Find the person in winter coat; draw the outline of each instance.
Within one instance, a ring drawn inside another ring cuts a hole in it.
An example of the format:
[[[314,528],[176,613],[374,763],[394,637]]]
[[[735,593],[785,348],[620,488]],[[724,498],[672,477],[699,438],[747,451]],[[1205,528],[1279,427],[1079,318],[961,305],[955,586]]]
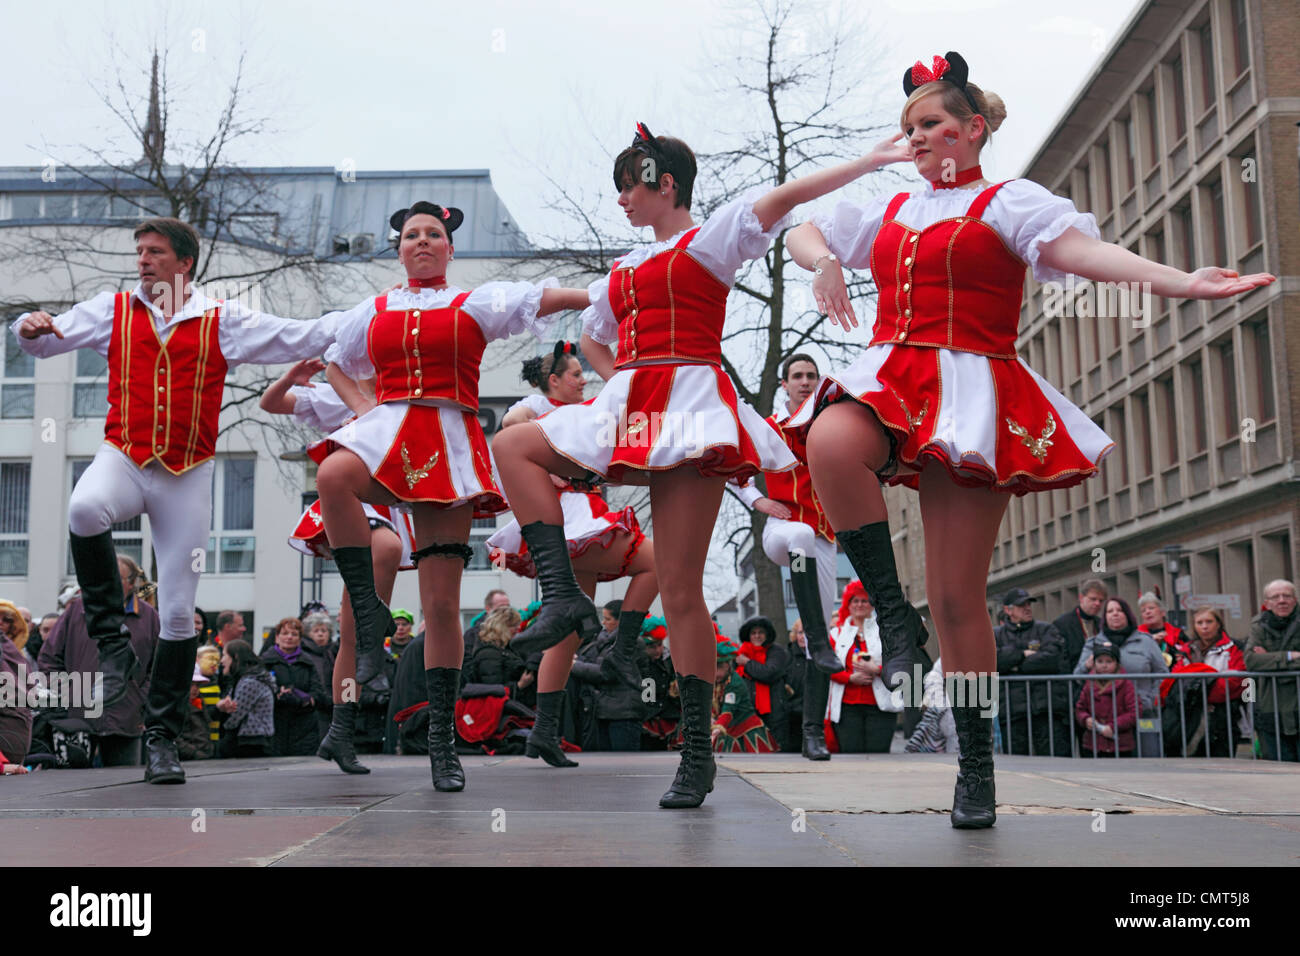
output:
[[[1265,610],[1253,620],[1246,647],[1245,657],[1248,670],[1277,672],[1276,679],[1260,679],[1261,689],[1256,707],[1255,728],[1261,747],[1261,756],[1270,760],[1300,761],[1300,696],[1297,692],[1300,667],[1300,615],[1297,611],[1296,585],[1287,580],[1274,580],[1264,588]]]
[[[160,632],[160,620],[155,609],[140,599],[135,592],[140,576],[140,570],[131,559],[119,555],[118,568],[123,590],[125,614],[123,620],[130,634],[131,647],[142,668],[128,682],[126,695],[94,718],[87,718],[83,707],[68,707],[68,718],[84,720],[95,752],[99,754],[102,766],[135,766],[141,763],[141,740],[144,730],[144,709],[148,692],[148,678]],[[98,644],[89,637],[82,599],[78,597],[71,601],[42,646],[39,661],[40,669],[50,674],[59,673],[89,675],[100,669]]]
[[[8,700],[3,700],[4,694],[0,696],[0,762],[6,763],[21,764],[31,750],[34,713],[16,693]],[[25,675],[30,682],[31,675],[26,657],[6,633],[0,630],[0,679],[9,681],[16,690],[26,691],[28,687],[20,682],[20,675]]]
[[[577,681],[594,689],[594,712],[596,720],[597,750],[639,751],[641,744],[641,726],[646,707],[642,700],[640,667],[638,660],[642,652],[629,662],[613,654],[618,634],[618,613],[611,613],[609,617],[603,617],[606,626],[591,643],[580,648],[575,660],[571,674]],[[605,611],[610,613],[610,605],[605,605]]]
[[[801,620],[797,618],[788,633],[788,649],[790,660],[787,670],[783,692],[785,711],[785,721],[778,736],[783,742],[783,749],[799,753],[803,747],[802,739],[804,724],[803,708],[804,704],[804,690],[809,659],[806,653],[806,636]],[[820,678],[828,681],[828,676],[823,673]]]
[[[528,671],[525,662],[510,646],[510,641],[520,628],[521,617],[517,610],[507,606],[488,612],[478,626],[477,644],[473,653],[462,666],[462,687],[471,684],[505,685],[511,698],[519,699],[535,681],[535,673]]]
[[[736,643],[718,633],[711,734],[713,751],[717,752],[768,753],[777,751],[776,741],[755,710],[748,683],[735,672],[733,665],[739,650]]]
[[[890,694],[880,676],[883,668],[882,648],[877,615],[861,582],[855,579],[845,588],[840,609],[830,633],[830,640],[836,655],[844,664],[844,670],[830,676],[829,716],[834,728],[834,737],[839,753],[889,753],[902,708],[901,691]]]
[[[222,671],[234,685],[234,693],[218,702],[218,708],[228,715],[222,729],[219,753],[224,758],[270,756],[275,732],[276,687],[274,678],[246,641],[232,638],[224,647],[221,662]]]
[[[301,623],[297,618],[284,618],[276,624],[274,643],[263,651],[259,658],[274,677],[276,685],[275,730],[272,751],[274,756],[295,756],[314,755],[321,742],[320,728],[314,711],[331,703],[331,692],[322,683],[319,669],[311,656],[302,650]]]
[[[1000,716],[1009,753],[1065,757],[1072,756],[1071,733],[1071,705],[1069,681],[1000,681]],[[1034,621],[1031,605],[1033,599],[1024,588],[1014,588],[1004,596],[1002,609],[1007,621],[995,629],[998,675],[1055,675],[1069,672],[1064,657],[1064,639],[1052,624]]]
[[[1119,756],[1133,756],[1135,747],[1134,729],[1138,718],[1136,693],[1130,680],[1092,680],[1085,683],[1075,707],[1077,721],[1084,731],[1081,744],[1082,756],[1114,755],[1118,749]],[[1108,675],[1120,672],[1118,651],[1113,644],[1103,638],[1096,638],[1093,644],[1093,674]]]
[[[1092,669],[1094,644],[1106,640],[1118,649],[1120,669],[1131,677],[1138,698],[1140,717],[1155,715],[1156,699],[1159,692],[1159,681],[1153,678],[1144,679],[1136,675],[1168,673],[1168,669],[1163,652],[1149,634],[1140,630],[1132,610],[1122,598],[1110,597],[1106,603],[1103,632],[1085,645],[1075,669],[1075,674],[1088,674]]]
[[[1166,612],[1162,600],[1153,592],[1147,592],[1140,596],[1138,603],[1139,631],[1150,635],[1160,649],[1169,668],[1174,664],[1177,646],[1186,638],[1182,629],[1166,620]]]
[[[645,701],[646,713],[642,726],[642,750],[665,750],[675,737],[680,717],[680,699],[676,694],[675,682],[676,674],[664,644],[667,633],[665,619],[659,616],[650,616],[643,622],[641,639],[645,653],[638,659],[643,688],[649,686],[649,701]]]
[[[757,712],[769,729],[781,750],[791,750],[786,733],[787,695],[786,691],[787,677],[791,656],[786,648],[776,644],[776,632],[773,623],[767,617],[755,617],[741,625],[739,633],[741,644],[734,664],[736,672],[748,682]]]
[[[1172,691],[1194,687],[1204,695],[1201,705],[1193,708],[1191,713],[1181,714],[1188,726],[1185,756],[1208,756],[1229,757],[1235,756],[1237,740],[1251,736],[1246,709],[1238,702],[1243,693],[1243,678],[1226,678],[1221,680],[1200,682],[1165,680],[1160,691],[1166,708],[1177,705],[1177,698],[1170,696]],[[1244,654],[1227,633],[1220,610],[1211,606],[1201,606],[1192,611],[1192,630],[1175,648],[1172,673],[1238,671],[1246,670]],[[1208,734],[1208,748],[1204,740]]]
[[[1084,582],[1080,589],[1076,606],[1058,617],[1052,623],[1064,641],[1063,663],[1070,669],[1078,659],[1087,640],[1099,634],[1102,628],[1102,613],[1108,594],[1105,584],[1096,578]],[[1063,669],[1061,673],[1069,672]]]

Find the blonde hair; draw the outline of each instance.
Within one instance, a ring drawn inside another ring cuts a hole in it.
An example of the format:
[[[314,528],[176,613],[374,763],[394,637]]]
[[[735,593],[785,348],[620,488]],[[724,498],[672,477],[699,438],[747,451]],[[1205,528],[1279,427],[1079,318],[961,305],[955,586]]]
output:
[[[482,643],[504,648],[518,631],[521,620],[519,613],[513,608],[507,607],[495,609],[487,614],[479,626],[479,638]]]
[[[906,129],[908,113],[917,101],[933,93],[938,93],[942,98],[942,107],[950,114],[964,124],[969,122],[977,114],[961,89],[947,80],[938,80],[918,86],[907,98],[900,115],[900,128]],[[1007,109],[1001,97],[994,93],[981,90],[977,85],[967,82],[966,89],[980,114],[985,120],[985,128],[978,143],[981,148],[989,141],[991,134],[999,128],[1007,115]]]
[[[1209,605],[1202,605],[1195,608],[1192,614],[1191,620],[1194,626],[1195,619],[1204,613],[1209,613],[1214,617],[1218,625],[1220,638],[1227,633],[1225,623],[1221,611],[1216,607]]]

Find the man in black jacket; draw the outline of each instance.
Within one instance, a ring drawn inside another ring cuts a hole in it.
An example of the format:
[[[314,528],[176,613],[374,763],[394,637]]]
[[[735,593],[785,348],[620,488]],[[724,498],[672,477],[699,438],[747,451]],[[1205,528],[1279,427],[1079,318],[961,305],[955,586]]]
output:
[[[602,617],[605,627],[590,644],[580,648],[571,673],[573,679],[594,689],[594,713],[596,720],[597,748],[601,750],[626,751],[639,751],[641,744],[641,725],[645,711],[642,695],[640,668],[636,659],[626,661],[611,653],[617,639],[617,625],[621,602],[611,602],[605,606]]]
[[[1000,681],[999,724],[1009,732],[1005,738],[1009,754],[1071,756],[1071,706],[1068,681]],[[1033,599],[1024,588],[1014,588],[1003,597],[1003,609],[1007,621],[995,629],[999,675],[1053,675],[1070,672],[1064,661],[1064,639],[1052,624],[1034,621],[1031,605]]]
[[[1064,657],[1062,673],[1072,673],[1087,640],[1099,634],[1102,629],[1102,612],[1108,596],[1106,585],[1098,579],[1088,579],[1081,587],[1076,607],[1069,610],[1056,619],[1053,624],[1064,640]]]
[[[784,646],[777,646],[775,628],[767,617],[754,617],[740,626],[739,635],[742,645],[735,662],[748,683],[755,702],[755,709],[774,737],[780,750],[791,750],[786,731],[787,696],[785,688],[791,656]],[[750,656],[759,649],[764,653],[764,660],[760,661]],[[768,705],[766,712],[761,705],[765,699]]]

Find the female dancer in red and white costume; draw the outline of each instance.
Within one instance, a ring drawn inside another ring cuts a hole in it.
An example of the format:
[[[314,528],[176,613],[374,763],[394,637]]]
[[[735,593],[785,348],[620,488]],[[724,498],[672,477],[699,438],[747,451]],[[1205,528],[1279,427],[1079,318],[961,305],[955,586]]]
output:
[[[334,432],[356,416],[330,384],[310,381],[327,366],[317,358],[299,361],[267,389],[259,404],[268,413],[290,415],[309,427],[325,433]],[[344,772],[358,774],[371,772],[357,760],[353,739],[360,688],[355,686],[355,625],[346,589],[340,606],[339,621],[340,640],[337,660],[333,669],[333,708],[330,727],[317,752],[322,759],[333,759]],[[414,568],[410,555],[414,549],[409,514],[395,507],[377,506],[366,503],[362,504],[371,530],[371,548],[376,592],[386,604],[390,599],[398,570]],[[319,499],[303,512],[289,539],[290,546],[304,554],[329,560],[333,557],[324,528]]]
[[[618,370],[592,404],[560,407],[526,428],[509,429],[496,438],[496,452],[506,490],[539,570],[544,604],[537,621],[514,641],[528,648],[556,644],[574,629],[595,632],[597,611],[575,582],[564,540],[561,509],[550,482],[550,473],[579,477],[593,473],[615,482],[648,475],[658,554],[672,556],[657,567],[663,606],[671,635],[683,713],[683,756],[674,782],[659,804],[665,808],[698,807],[712,788],[715,768],[709,737],[716,654],[714,631],[701,590],[705,560],[726,479],[794,468],[796,457],[757,412],[736,397],[734,385],[721,369],[721,340],[727,297],[740,267],[764,253],[795,205],[827,193],[860,175],[859,164],[847,164],[771,189],[758,187],[719,208],[697,228],[689,211],[696,166],[691,149],[679,140],[653,136],[640,124],[633,144],[615,159],[614,183],[631,225],[652,227],[656,241],[633,248],[606,277],[590,286],[591,306],[584,314],[584,351],[599,372],[606,365]],[[638,633],[646,610],[624,604],[619,633]],[[610,356],[607,344],[618,342],[617,358]]]
[[[589,598],[594,596],[597,582],[630,577],[624,603],[631,607],[649,607],[658,591],[652,541],[644,535],[632,507],[611,511],[599,489],[552,475],[563,514],[564,535],[577,581]],[[508,410],[502,421],[503,429],[535,420],[556,408],[583,402],[585,378],[574,343],[559,342],[551,356],[525,361],[522,376],[542,393],[526,396]],[[559,729],[565,688],[579,644],[577,632],[544,651],[537,679],[537,717],[526,748],[526,757],[541,757],[554,768],[578,766],[559,747]],[[494,565],[501,562],[521,576],[536,577],[537,570],[515,519],[487,540]],[[638,634],[629,639],[621,633],[611,655],[634,663]]]
[[[426,624],[424,653],[430,717],[429,748],[434,788],[449,791],[464,789],[465,775],[454,750],[454,716],[463,652],[459,616],[461,572],[473,554],[467,545],[472,517],[497,515],[507,507],[494,479],[490,452],[477,416],[479,368],[486,343],[528,330],[540,335],[551,324],[540,317],[586,303],[586,292],[558,288],[553,278],[537,284],[492,282],[469,293],[446,283],[445,272],[453,251],[451,234],[464,218],[460,211],[421,201],[395,213],[389,222],[399,234],[398,256],[407,272],[409,286],[364,302],[340,316],[337,340],[326,353],[330,381],[359,417],[333,433],[311,452],[320,463],[317,482],[328,540],[351,602],[357,633],[357,681],[364,684],[372,647],[396,629],[387,607],[375,592],[370,527],[362,504],[411,504],[422,607]]]
[[[816,414],[807,443],[815,488],[840,541],[877,607],[886,659],[898,637],[901,594],[883,593],[871,582],[880,566],[894,564],[884,512],[860,493],[874,476],[919,490],[927,556],[927,595],[949,675],[991,675],[996,672],[995,647],[984,599],[991,552],[1010,495],[1071,486],[1094,474],[1113,443],[1096,425],[1016,356],[1015,343],[1026,266],[1043,282],[1073,274],[1096,280],[1150,283],[1155,295],[1222,299],[1274,281],[1209,267],[1190,274],[1143,259],[1118,246],[1100,242],[1094,218],[1034,183],[1020,179],[992,186],[982,179],[978,152],[1007,113],[1000,99],[967,82],[966,62],[951,52],[928,68],[919,63],[905,72],[901,123],[911,160],[933,188],[859,205],[848,203],[791,231],[787,243],[798,264],[817,273],[812,289],[819,308],[847,329],[856,326],[838,259],[855,268],[871,267],[880,294],[871,344],[851,367],[824,380],[816,397],[791,420],[796,428]],[[988,827],[995,822],[991,722],[976,706],[953,707],[961,754],[951,822],[957,827]]]

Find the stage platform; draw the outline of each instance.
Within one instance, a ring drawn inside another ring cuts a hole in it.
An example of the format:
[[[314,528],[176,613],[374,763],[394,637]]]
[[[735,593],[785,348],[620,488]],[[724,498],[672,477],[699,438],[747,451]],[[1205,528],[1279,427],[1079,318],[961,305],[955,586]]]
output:
[[[139,768],[46,771],[0,778],[0,857],[5,866],[609,865],[816,865],[820,866],[959,865],[1159,866],[1294,865],[1300,862],[1300,765],[1242,760],[1081,760],[1000,756],[997,761],[998,823],[991,831],[957,831],[948,825],[956,758],[948,755],[843,755],[815,764],[794,755],[722,756],[715,790],[697,811],[660,811],[656,802],[673,777],[676,754],[577,754],[581,767],[561,770],[521,757],[464,757],[469,787],[460,794],[434,792],[425,757],[368,756],[369,776],[348,776],[317,758],[191,762],[184,786],[145,786]]]

